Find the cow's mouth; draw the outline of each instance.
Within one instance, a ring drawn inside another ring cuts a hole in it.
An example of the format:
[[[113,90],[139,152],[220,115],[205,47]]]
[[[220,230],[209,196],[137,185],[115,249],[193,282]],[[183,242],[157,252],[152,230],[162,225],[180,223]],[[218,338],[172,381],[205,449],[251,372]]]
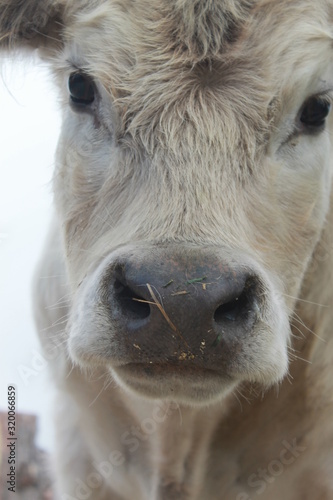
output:
[[[151,363],[128,363],[112,369],[112,374],[116,379],[120,385],[143,396],[151,398],[156,398],[179,399],[184,402],[195,404],[205,403],[218,398],[231,391],[238,381],[229,375],[222,372],[201,367],[169,363]]]
[[[180,364],[164,363],[157,363],[152,362],[148,363],[131,363],[125,364],[117,368],[123,370],[128,374],[132,374],[137,377],[142,375],[144,377],[150,378],[158,376],[165,376],[163,377],[171,376],[194,377],[207,376],[207,374],[216,374],[216,371],[205,368],[197,367],[181,366]]]

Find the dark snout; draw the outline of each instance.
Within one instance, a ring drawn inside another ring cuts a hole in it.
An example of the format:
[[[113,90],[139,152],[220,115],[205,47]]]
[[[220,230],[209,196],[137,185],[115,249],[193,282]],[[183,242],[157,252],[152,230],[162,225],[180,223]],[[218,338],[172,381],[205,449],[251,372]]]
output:
[[[197,366],[214,369],[223,369],[223,365],[232,363],[232,359],[236,357],[244,340],[251,336],[257,317],[258,305],[260,301],[260,280],[250,268],[228,257],[220,257],[210,249],[156,248],[141,254],[139,250],[117,258],[109,266],[103,282],[105,300],[109,311],[110,320],[116,327],[118,342],[122,343],[127,363],[163,364],[167,363]]]

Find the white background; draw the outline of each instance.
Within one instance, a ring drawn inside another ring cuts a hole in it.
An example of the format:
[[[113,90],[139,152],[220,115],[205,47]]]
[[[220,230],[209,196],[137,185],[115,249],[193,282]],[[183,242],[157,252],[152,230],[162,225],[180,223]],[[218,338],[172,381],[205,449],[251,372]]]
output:
[[[51,416],[52,386],[34,327],[31,303],[31,281],[34,267],[40,255],[52,210],[52,195],[51,180],[53,168],[53,159],[60,128],[60,114],[57,108],[57,95],[52,83],[52,78],[45,67],[35,61],[20,63],[7,60],[1,67],[0,86],[0,326],[1,335],[0,362],[0,410],[6,410],[6,396],[8,383],[14,383],[17,388],[17,402],[19,411],[35,414],[39,417],[37,443],[44,449],[51,449],[53,440]]]

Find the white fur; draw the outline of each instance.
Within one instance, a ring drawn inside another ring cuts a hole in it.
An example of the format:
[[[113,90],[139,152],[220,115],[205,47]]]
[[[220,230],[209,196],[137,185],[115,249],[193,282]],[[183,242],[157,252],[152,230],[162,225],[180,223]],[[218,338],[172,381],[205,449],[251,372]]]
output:
[[[56,1],[57,15],[62,12],[62,24],[48,24],[59,38],[44,44],[44,56],[49,58],[61,91],[64,120],[56,160],[54,191],[57,216],[37,275],[64,277],[35,290],[37,324],[45,347],[56,346],[60,354],[51,367],[59,392],[57,470],[59,499],[79,499],[83,480],[89,498],[96,500],[249,499],[284,500],[333,498],[333,486],[330,469],[333,432],[331,413],[332,395],[332,207],[330,203],[332,179],[332,116],[328,117],[325,131],[317,134],[295,133],[295,124],[302,105],[310,96],[333,89],[332,8],[330,0],[260,0],[256,1],[188,0],[98,0],[89,3],[72,0],[65,5]],[[117,361],[123,347],[101,301],[101,283],[111,260],[133,249],[144,259],[156,244],[210,247],[222,259],[230,256],[255,270],[265,287],[259,323],[243,344],[233,368],[234,382],[221,386],[218,381],[201,379],[194,391],[194,378],[173,376],[167,381],[157,377],[147,396],[136,381],[125,376]],[[68,105],[67,77],[79,66],[94,77],[99,95],[92,113],[76,113]],[[31,44],[24,34],[24,13],[11,24],[8,0],[1,0],[4,14],[0,18],[0,39],[17,46]],[[49,309],[67,295],[68,324],[55,326],[65,311]],[[38,1],[28,0],[25,15],[37,8]],[[273,460],[281,465],[281,473],[274,475]],[[292,455],[289,448],[295,441],[300,448]],[[101,485],[91,486],[98,473]]]

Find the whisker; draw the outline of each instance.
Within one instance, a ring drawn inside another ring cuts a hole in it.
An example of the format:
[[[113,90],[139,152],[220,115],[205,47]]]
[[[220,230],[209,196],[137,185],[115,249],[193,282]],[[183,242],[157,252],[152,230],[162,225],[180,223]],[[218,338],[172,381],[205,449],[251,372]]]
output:
[[[299,360],[311,365],[313,364],[312,361],[308,360],[296,355],[295,353],[295,350],[288,348],[288,353],[290,358],[294,360]],[[293,350],[294,352],[292,352]]]
[[[308,332],[312,334],[321,341],[325,343],[327,342],[326,339],[322,338],[307,326],[296,312],[293,312],[292,322],[295,321],[296,321],[302,325]],[[296,328],[298,327],[292,323],[290,324]]]
[[[283,295],[289,298],[291,298],[297,300],[298,302],[302,302],[313,305],[316,305],[320,307],[328,308],[331,306],[314,302],[304,299],[299,298],[299,297],[289,295],[285,293],[281,292],[281,295]]]
[[[94,399],[89,405],[90,408],[97,400],[102,393],[107,390],[107,388],[111,385],[111,381],[110,380],[106,380],[103,385],[102,389],[100,391]]]
[[[68,379],[72,373],[75,367],[75,366],[72,362],[71,364],[71,368],[67,375],[66,374],[66,379]]]
[[[233,393],[232,394],[236,399],[239,404],[241,412],[243,411],[243,408],[240,400],[236,393],[237,392],[239,392],[235,390],[231,392]]]
[[[66,314],[51,325],[41,330],[41,332],[44,332],[49,330],[53,328],[61,325],[67,323],[70,315],[68,314]]]

